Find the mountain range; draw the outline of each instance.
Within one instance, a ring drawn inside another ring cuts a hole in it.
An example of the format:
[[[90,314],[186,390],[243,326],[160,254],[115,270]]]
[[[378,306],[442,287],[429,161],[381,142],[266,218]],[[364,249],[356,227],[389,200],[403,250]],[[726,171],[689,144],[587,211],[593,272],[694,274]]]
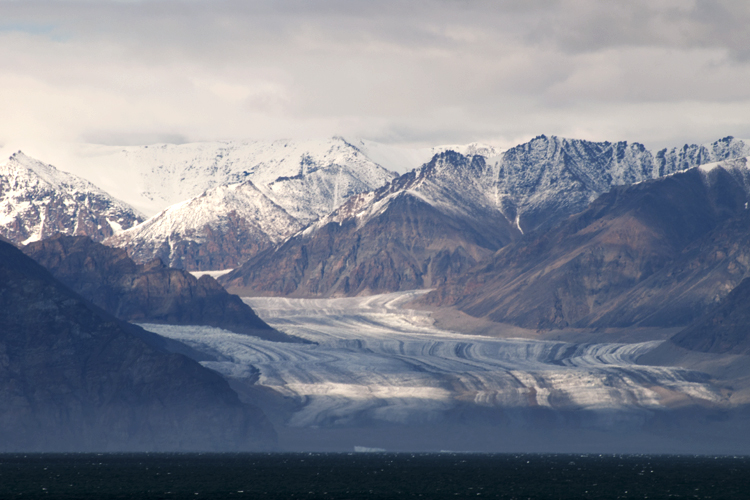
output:
[[[439,154],[418,170],[407,173],[376,191],[355,196],[331,214],[292,237],[278,247],[259,254],[234,271],[221,277],[221,282],[231,289],[247,294],[266,293],[295,296],[359,295],[437,286],[446,279],[469,268],[521,234],[513,222],[504,217],[484,184],[491,178],[487,164],[483,156],[466,157],[452,151]]]
[[[6,202],[4,234],[17,244],[59,232],[87,235],[98,241],[108,238],[107,244],[124,248],[140,264],[159,256],[167,265],[193,270],[233,269],[262,251],[276,246],[307,225],[323,220],[352,196],[377,190],[397,177],[395,171],[419,167],[436,154],[451,150],[485,158],[482,178],[472,177],[467,184],[480,184],[456,195],[468,203],[491,201],[496,209],[522,233],[553,226],[558,220],[581,211],[598,196],[617,185],[627,185],[706,163],[750,154],[750,145],[731,136],[707,145],[690,145],[652,153],[640,144],[594,142],[541,136],[501,153],[496,149],[476,143],[462,146],[415,149],[397,148],[362,140],[347,141],[339,136],[325,141],[230,142],[91,149],[87,154],[88,161],[77,169],[102,185],[125,202],[109,201],[110,205],[127,208],[126,202],[153,217],[142,223],[134,208],[129,219],[121,217],[116,220],[102,207],[87,211],[65,201],[66,215],[52,217],[22,212],[24,200],[45,198],[30,185],[42,183],[53,170],[58,178],[66,174],[28,158],[9,159],[6,168],[20,164],[35,166],[25,170],[28,181],[11,190],[4,188]],[[53,198],[61,198],[75,184],[78,198],[91,201],[93,186],[84,187],[70,180],[58,185]],[[85,214],[103,212],[106,224],[85,222]],[[433,203],[450,205],[458,198],[454,195],[449,199],[433,199]],[[395,184],[405,186],[408,179]]]
[[[353,144],[340,137],[335,137],[327,141],[315,142],[227,143],[133,148],[117,153],[110,161],[130,160],[129,171],[138,176],[139,169],[131,166],[134,158],[141,159],[140,176],[148,186],[162,186],[157,199],[166,200],[175,195],[172,186],[180,187],[179,195],[183,196],[201,186],[214,186],[186,201],[182,200],[157,214],[143,224],[112,237],[106,244],[126,248],[132,257],[142,263],[156,256],[173,266],[194,270],[230,269],[238,266],[260,251],[278,244],[305,226],[327,215],[353,195],[381,187],[397,175],[388,168],[409,171],[427,161],[437,152],[447,150],[448,146],[425,149],[408,150],[360,140]],[[497,154],[496,148],[475,144],[450,147],[468,153]],[[154,194],[140,192],[141,198]],[[210,162],[207,155],[215,153]]]
[[[549,231],[540,231],[499,251],[490,259],[453,282],[431,293],[425,300],[434,305],[454,305],[471,315],[534,329],[576,327],[683,326],[704,312],[742,279],[743,271],[737,269],[734,283],[725,279],[707,279],[710,270],[700,265],[685,265],[683,261],[700,259],[693,248],[711,240],[727,223],[745,215],[750,195],[750,173],[745,158],[707,165],[630,186],[618,187],[594,201],[585,211],[566,220]],[[736,241],[731,236],[725,244],[735,245]]]
[[[18,432],[7,449],[249,449],[273,445],[273,432],[254,400],[280,415],[291,402],[256,387],[258,368],[242,368],[242,383],[226,373],[231,352],[210,360],[193,349],[206,327],[217,328],[217,353],[232,344],[251,360],[261,352],[297,351],[306,359],[318,349],[269,327],[237,296],[346,297],[408,291],[412,307],[453,311],[495,335],[511,331],[548,339],[553,331],[590,342],[614,332],[628,343],[630,332],[653,336],[631,353],[633,363],[705,367],[716,386],[716,402],[731,385],[716,366],[742,367],[749,340],[745,329],[750,263],[750,143],[733,138],[652,153],[640,144],[597,142],[540,136],[504,152],[476,144],[407,152],[365,141],[326,141],[142,146],[103,153],[94,159],[133,162],[130,181],[113,197],[88,182],[17,153],[2,168],[0,197],[6,214],[0,237],[18,245],[48,271],[4,243],[0,247],[3,273],[0,348],[0,388],[10,403],[0,416],[0,433]],[[225,270],[217,281],[206,274],[197,279],[189,271]],[[191,383],[203,388],[183,400],[176,395]],[[244,401],[219,377],[204,366],[223,372]],[[158,336],[124,321],[151,323]],[[192,417],[180,420],[173,408],[184,408]],[[221,428],[199,431],[209,418]],[[406,168],[429,152],[430,156],[416,168]],[[125,202],[146,210],[147,221]],[[192,437],[187,442],[174,437],[181,432]]]
[[[532,234],[546,232],[568,217],[582,211],[596,198],[619,186],[635,184],[658,177],[661,171],[688,166],[703,159],[742,153],[750,146],[729,137],[706,147],[691,147],[658,153],[657,158],[680,159],[660,162],[640,144],[598,143],[539,136],[528,143],[509,150],[499,157],[466,156],[449,152],[436,155],[431,162],[396,179],[381,189],[354,197],[331,214],[292,237],[282,244],[249,260],[239,268],[221,278],[223,284],[242,293],[307,296],[351,295],[419,288],[433,288],[460,274],[512,241],[530,239]]]

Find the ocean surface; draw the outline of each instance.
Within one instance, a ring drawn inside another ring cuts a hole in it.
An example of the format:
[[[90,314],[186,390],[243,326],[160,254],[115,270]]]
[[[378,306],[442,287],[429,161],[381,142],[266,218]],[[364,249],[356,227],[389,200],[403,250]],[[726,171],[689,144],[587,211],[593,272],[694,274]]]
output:
[[[750,457],[633,455],[465,454],[448,452],[435,454],[348,453],[326,454],[312,453],[274,454],[0,454],[0,498],[59,498],[72,499],[159,498],[340,499],[425,498],[430,499],[482,498],[531,499],[750,498]]]

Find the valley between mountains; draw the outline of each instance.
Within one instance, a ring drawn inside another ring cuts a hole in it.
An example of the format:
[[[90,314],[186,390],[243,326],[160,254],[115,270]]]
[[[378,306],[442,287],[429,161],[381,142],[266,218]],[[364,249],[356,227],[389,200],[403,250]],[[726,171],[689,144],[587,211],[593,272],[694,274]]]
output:
[[[0,167],[0,218],[3,325],[0,341],[0,387],[9,402],[0,412],[2,450],[254,450],[258,449],[350,451],[354,449],[420,450],[741,453],[750,443],[750,251],[750,142],[732,138],[652,152],[638,143],[589,141],[540,136],[503,152],[483,144],[410,149],[338,137],[323,141],[232,142],[114,148],[90,146],[70,174],[18,152]],[[53,377],[43,369],[45,360],[62,359]],[[115,337],[123,348],[107,348]]]

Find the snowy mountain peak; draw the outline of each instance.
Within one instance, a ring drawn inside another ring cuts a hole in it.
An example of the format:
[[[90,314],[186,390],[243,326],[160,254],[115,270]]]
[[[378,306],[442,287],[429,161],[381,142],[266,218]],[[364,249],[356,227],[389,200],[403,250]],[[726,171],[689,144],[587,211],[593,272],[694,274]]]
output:
[[[724,172],[733,178],[735,185],[743,188],[747,196],[750,197],[750,165],[747,164],[750,157],[743,157],[741,158],[735,158],[702,165],[698,167],[703,175],[703,180],[707,187],[714,187],[718,182],[725,182],[721,177],[720,172]]]
[[[0,234],[16,244],[26,244],[58,233],[90,236],[94,240],[100,241],[123,229],[129,228],[142,220],[141,216],[130,207],[109,195],[89,182],[74,175],[63,172],[28,156],[19,151],[11,156],[0,168]]]
[[[655,167],[654,177],[666,175],[700,165],[718,162],[727,159],[750,156],[750,141],[727,136],[712,143],[700,145],[685,145],[679,148],[663,149],[655,154]]]
[[[479,214],[503,217],[501,206],[492,195],[493,174],[483,156],[465,156],[450,149],[434,155],[432,159],[417,170],[404,174],[377,190],[352,197],[343,205],[305,230],[308,234],[332,222],[342,223],[346,219],[355,218],[360,227],[386,210],[391,203],[404,196],[412,197],[428,204],[446,214],[459,217],[468,217]]]
[[[167,207],[198,195],[207,189],[251,180],[265,195],[298,219],[310,222],[329,212],[350,195],[382,186],[396,175],[368,157],[354,145],[338,137],[325,140],[291,141],[292,140],[234,142],[230,141],[173,145],[166,144],[131,147],[88,146],[83,152],[81,161],[77,168],[84,176],[93,180],[118,197],[126,200],[146,213],[152,215]]]
[[[26,155],[22,151],[18,151],[9,157],[9,158],[2,167],[2,173],[7,176],[12,175],[17,177],[26,179],[30,182],[37,182],[42,184],[51,189],[61,190],[75,192],[90,192],[104,195],[105,193],[91,183],[75,175],[63,172],[51,165],[42,162]]]
[[[301,228],[301,223],[262,193],[250,180],[240,183],[215,187],[195,197],[171,206],[143,223],[106,240],[107,245],[127,248],[132,258],[139,262],[145,262],[157,257],[172,267],[194,270],[210,270],[232,268],[258,252],[270,247]]]

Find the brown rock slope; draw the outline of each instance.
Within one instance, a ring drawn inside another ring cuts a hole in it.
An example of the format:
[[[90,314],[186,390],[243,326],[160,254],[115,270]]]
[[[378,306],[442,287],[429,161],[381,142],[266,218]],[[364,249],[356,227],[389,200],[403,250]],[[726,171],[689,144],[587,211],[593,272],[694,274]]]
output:
[[[354,196],[332,214],[289,239],[277,248],[263,252],[219,280],[229,289],[251,294],[306,296],[355,295],[433,287],[466,270],[499,248],[520,236],[520,231],[503,215],[485,183],[492,182],[492,172],[482,156],[466,157],[450,151],[436,156],[419,170],[401,176],[379,190]]]
[[[126,321],[215,326],[236,332],[254,335],[267,340],[282,341],[296,341],[300,340],[273,329],[258,317],[251,308],[238,297],[228,293],[213,278],[204,275],[199,280],[186,271],[166,267],[157,259],[145,265],[136,265],[123,249],[113,248],[94,242],[87,237],[58,236],[30,244],[22,249],[25,253],[48,269],[58,279],[88,300],[119,318]]]
[[[220,376],[182,355],[166,352],[160,344],[159,337],[116,319],[83,299],[53,278],[49,272],[9,244],[0,242],[0,410],[0,451],[87,451],[212,450],[217,451],[262,449],[274,446],[275,432],[260,410],[243,404]]]
[[[635,324],[646,326],[668,327],[685,325],[707,313],[747,276],[750,269],[750,214],[746,211],[738,217],[726,221],[717,228],[688,246],[670,263],[613,302],[609,311],[593,324],[595,325],[625,326]]]
[[[717,354],[750,354],[750,279],[745,279],[728,294],[715,308],[685,329],[674,336],[671,341],[680,347],[693,351]]]
[[[548,329],[569,327],[604,326],[635,324],[638,320],[623,321],[608,315],[624,302],[618,302],[630,291],[674,262],[688,246],[706,236],[723,223],[742,214],[748,200],[748,172],[746,168],[732,164],[709,169],[696,169],[628,187],[619,187],[600,197],[585,212],[572,217],[549,232],[534,235],[498,251],[489,262],[476,268],[456,281],[440,288],[424,299],[432,304],[454,305],[471,315],[531,328]],[[674,318],[686,325],[693,318]]]

